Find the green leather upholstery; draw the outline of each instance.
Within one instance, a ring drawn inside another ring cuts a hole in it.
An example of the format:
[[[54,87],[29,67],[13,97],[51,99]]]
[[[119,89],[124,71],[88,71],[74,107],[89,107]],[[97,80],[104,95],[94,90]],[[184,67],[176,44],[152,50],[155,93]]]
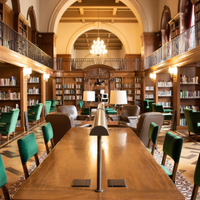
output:
[[[21,160],[23,165],[26,164],[27,161],[34,155],[38,153],[38,148],[36,140],[34,133],[35,132],[31,132],[31,133],[25,136],[17,141],[20,154]]]
[[[172,115],[173,117],[172,113],[166,113],[168,112],[166,111],[169,110],[169,112],[171,112],[174,110],[168,109],[166,110],[163,108],[163,105],[153,104],[152,103],[154,111],[155,112],[161,112],[164,117],[164,120],[172,120]]]
[[[55,110],[56,104],[56,100],[52,100],[52,99],[48,101],[51,101],[51,105],[50,112],[54,112]]]
[[[146,99],[144,101],[143,99],[144,108],[145,112],[149,112],[149,101],[150,100]]]
[[[151,106],[152,104],[152,112],[156,112],[155,109],[156,111],[155,105],[156,107],[156,103],[152,103]]]
[[[0,119],[0,133],[4,134],[2,135],[7,135],[11,133],[15,132],[15,130],[19,114],[19,109],[14,109],[9,112],[3,112]]]
[[[118,111],[114,110],[114,108],[105,108],[106,113],[109,114],[117,114],[117,112]]]
[[[46,114],[49,114],[52,102],[50,101],[45,101],[46,110]]]
[[[196,167],[194,177],[194,183],[196,183],[199,187],[200,185],[200,154],[199,156]]]
[[[159,126],[153,122],[151,122],[149,128],[148,136],[149,138],[153,143],[154,144],[156,144],[158,135]]]
[[[153,112],[152,105],[154,102],[155,101],[151,100],[149,102],[149,112]]]
[[[50,122],[47,122],[43,127],[42,125],[42,129],[45,143],[46,145],[50,140],[51,139],[53,138],[53,130]]]
[[[0,156],[0,188],[6,184],[7,182],[7,177],[6,172],[3,161],[1,155]]]
[[[90,115],[91,113],[91,107],[89,111],[89,108],[83,108],[84,104],[84,103],[85,102],[81,101],[79,103],[79,108],[82,109],[81,114],[82,115]]]
[[[28,114],[28,121],[35,121],[39,120],[41,115],[43,105],[44,104],[40,103],[39,104],[31,106],[31,109],[29,113]]]
[[[198,112],[194,112],[192,109],[184,109],[184,113],[186,120],[188,128],[188,131],[196,134],[200,134],[200,114],[199,110]]]
[[[181,153],[183,142],[183,138],[181,138],[175,135],[170,132],[167,132],[165,138],[163,146],[163,150],[164,154],[162,164],[161,166],[171,179],[175,182],[175,178]],[[169,155],[174,161],[175,165],[174,163],[173,173],[172,173],[164,166],[165,160],[166,159],[165,155]]]
[[[175,135],[168,131],[166,134],[163,146],[163,152],[164,152],[168,155],[173,159],[175,163],[178,163],[180,158],[183,142],[183,138],[180,137]]]

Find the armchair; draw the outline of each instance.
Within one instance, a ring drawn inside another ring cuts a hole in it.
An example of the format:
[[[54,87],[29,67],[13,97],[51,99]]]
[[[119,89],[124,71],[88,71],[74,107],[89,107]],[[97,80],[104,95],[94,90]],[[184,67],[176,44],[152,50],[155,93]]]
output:
[[[132,129],[140,139],[147,148],[148,144],[148,140],[149,142],[148,133],[150,125],[151,121],[152,122],[156,123],[159,127],[158,133],[159,133],[163,123],[164,117],[161,113],[150,112],[148,113],[143,113],[140,117],[137,124],[137,128],[132,128]]]
[[[47,101],[45,102],[46,110],[46,114],[45,112],[46,115],[49,114],[51,107],[52,102],[51,101]]]
[[[31,108],[28,112],[28,121],[31,122],[37,121],[36,122],[40,119],[40,118],[42,110],[43,105],[44,104],[41,103],[31,106]]]
[[[56,100],[48,100],[52,102],[51,103],[50,112],[54,112],[55,110],[56,104]]]
[[[19,114],[19,109],[15,109],[8,112],[3,112],[0,119],[0,132],[2,135],[6,135],[7,136],[7,140],[9,140],[9,134],[13,133],[13,136],[15,136],[15,130]]]
[[[90,118],[89,117],[88,115],[78,115],[76,107],[73,105],[62,105],[64,106],[59,106],[58,108],[58,112],[65,113],[71,116],[72,116],[72,117],[74,120],[75,126],[79,126],[80,125],[80,121],[84,121]]]
[[[187,125],[189,134],[189,138],[191,136],[190,133],[191,132],[195,134],[195,140],[197,140],[197,135],[200,135],[200,111],[196,112],[195,112],[191,109],[184,109],[184,113],[186,120]]]
[[[170,109],[165,109],[164,110],[163,105],[161,105],[155,104],[154,107],[155,110],[153,111],[157,112],[161,112],[164,117],[164,120],[172,120],[172,113],[169,113],[174,111]]]
[[[118,120],[122,121],[119,123],[122,125],[135,127],[136,126],[136,122],[138,117],[140,113],[140,107],[136,105],[124,105],[122,109],[121,114],[120,116],[110,116],[111,120],[114,121],[120,121]]]
[[[143,100],[145,112],[150,112],[150,102],[154,103],[153,102],[155,101],[152,100],[146,99],[144,100]],[[152,111],[152,110],[151,109],[151,111]]]

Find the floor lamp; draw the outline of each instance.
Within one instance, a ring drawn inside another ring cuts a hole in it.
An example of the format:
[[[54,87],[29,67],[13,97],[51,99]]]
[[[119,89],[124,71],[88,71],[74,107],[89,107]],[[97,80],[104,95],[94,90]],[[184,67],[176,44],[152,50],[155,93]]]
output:
[[[83,91],[83,101],[85,101],[89,103],[89,121],[91,121],[91,118],[90,105],[91,102],[95,101],[95,91]]]
[[[120,127],[120,123],[121,113],[120,113],[122,106],[123,108],[123,104],[127,104],[127,95],[126,90],[111,90],[110,99],[110,104],[115,104],[117,109],[118,109],[119,115],[119,125]]]

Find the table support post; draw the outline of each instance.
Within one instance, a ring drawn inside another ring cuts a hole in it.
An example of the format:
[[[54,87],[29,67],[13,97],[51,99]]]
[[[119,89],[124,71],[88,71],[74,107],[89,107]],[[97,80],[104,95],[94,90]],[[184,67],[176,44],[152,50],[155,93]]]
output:
[[[101,136],[98,136],[97,151],[97,190],[96,188],[95,192],[103,192],[103,189],[101,189],[101,161],[102,155],[101,140],[102,140]]]

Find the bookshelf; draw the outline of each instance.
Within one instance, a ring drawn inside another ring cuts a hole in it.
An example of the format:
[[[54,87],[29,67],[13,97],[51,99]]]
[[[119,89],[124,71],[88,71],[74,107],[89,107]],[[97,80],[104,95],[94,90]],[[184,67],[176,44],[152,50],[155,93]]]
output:
[[[200,99],[200,86],[199,79],[200,75],[199,68],[197,67],[191,67],[183,66],[185,67],[178,68],[178,78],[177,82],[180,82],[180,86],[179,84],[177,91],[178,95],[177,100],[178,98],[177,109],[177,128],[180,129],[187,129],[187,126],[184,114],[184,108],[189,108],[194,110],[195,111],[199,111]]]
[[[147,99],[154,100],[155,102],[154,97],[154,83],[149,76],[150,75],[146,76],[145,76],[144,80],[145,78],[145,86],[144,84],[145,90],[145,95],[144,93],[145,99]]]
[[[59,77],[56,77],[55,80],[55,87],[56,85],[55,90],[56,90],[55,92],[56,98],[55,96],[56,101],[56,105],[63,105],[63,78]]]
[[[115,89],[118,90],[122,90],[122,77],[115,77]]]
[[[173,103],[173,86],[173,82],[170,74],[168,73],[161,73],[157,74],[157,85],[158,89],[157,93],[158,95],[158,99],[156,103],[160,104],[158,105],[163,105],[164,108],[171,108],[173,107],[172,103]]]
[[[76,77],[76,104],[77,106],[79,102],[83,100],[83,96],[84,84],[84,78],[82,77]]]
[[[135,77],[135,97],[136,105],[141,106],[142,106],[142,78],[140,77]]]
[[[123,80],[122,87],[123,85],[122,89],[125,90],[126,90],[127,94],[127,98],[128,104],[134,105],[135,101],[135,96],[134,98],[135,94],[134,95],[135,91],[134,79],[136,78],[133,77],[123,77]]]
[[[180,19],[179,12],[173,19],[169,21],[170,29],[171,36],[171,40],[178,36],[179,34],[180,36]]]
[[[27,98],[28,96],[27,101],[28,99],[27,104],[29,108],[33,105],[35,105],[39,103],[41,103],[41,74],[33,71],[29,78],[27,78]]]

